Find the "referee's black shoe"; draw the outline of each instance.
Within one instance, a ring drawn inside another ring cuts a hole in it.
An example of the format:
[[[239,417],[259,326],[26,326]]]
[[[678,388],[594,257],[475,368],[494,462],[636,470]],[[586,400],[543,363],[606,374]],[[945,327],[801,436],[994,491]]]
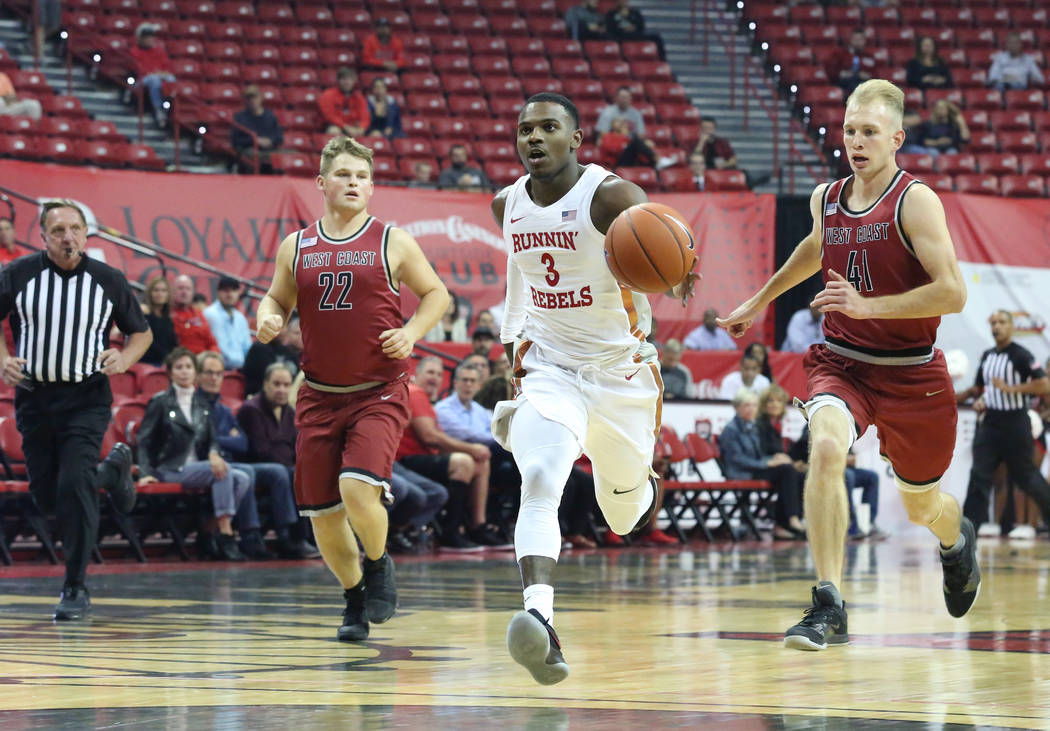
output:
[[[947,609],[953,617],[960,618],[967,614],[979,595],[981,579],[976,552],[977,547],[976,532],[972,523],[968,518],[963,516],[960,533],[964,540],[964,545],[956,556],[945,556],[943,549],[940,555],[943,572],[943,591]]]
[[[72,585],[68,584],[63,587],[60,597],[60,601],[55,610],[53,618],[57,621],[74,621],[83,619],[90,611],[90,600],[87,588],[83,585]]]
[[[127,514],[134,508],[136,497],[135,486],[131,476],[131,471],[133,460],[131,448],[126,443],[118,442],[113,447],[107,456],[97,465],[98,486],[107,492],[115,509],[122,514]]]
[[[374,561],[365,556],[363,569],[365,589],[365,608],[368,621],[378,624],[385,622],[393,616],[397,607],[397,591],[395,581],[395,574],[394,563],[388,552],[384,552],[382,556]]]

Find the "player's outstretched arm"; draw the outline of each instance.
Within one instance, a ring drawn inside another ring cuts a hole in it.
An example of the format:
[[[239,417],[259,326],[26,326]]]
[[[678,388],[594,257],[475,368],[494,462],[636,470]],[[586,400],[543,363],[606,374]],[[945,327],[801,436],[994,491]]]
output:
[[[417,310],[403,327],[385,331],[379,335],[384,353],[392,359],[403,359],[409,356],[415,343],[439,321],[447,309],[449,298],[447,289],[431,266],[415,239],[405,231],[394,227],[389,231],[388,246],[389,265],[394,282],[408,287],[420,300]]]
[[[298,291],[292,269],[296,243],[296,234],[291,234],[284,239],[278,249],[274,274],[269,290],[260,303],[257,310],[257,339],[263,343],[268,343],[282,330],[289,315],[296,305]]]
[[[797,246],[789,258],[758,292],[739,306],[725,318],[719,318],[716,323],[725,329],[734,337],[741,338],[765,308],[782,293],[802,282],[821,269],[822,226],[823,216],[820,207],[826,183],[816,186],[811,196],[810,207],[813,224],[811,231]]]
[[[901,205],[901,220],[903,231],[912,245],[915,255],[931,279],[929,283],[899,294],[864,298],[838,273],[833,272],[825,290],[814,299],[814,303],[821,305],[821,311],[839,311],[854,319],[907,319],[933,317],[961,311],[967,296],[965,284],[955,256],[954,246],[948,230],[943,207],[936,193],[926,185],[913,185],[907,192]]]

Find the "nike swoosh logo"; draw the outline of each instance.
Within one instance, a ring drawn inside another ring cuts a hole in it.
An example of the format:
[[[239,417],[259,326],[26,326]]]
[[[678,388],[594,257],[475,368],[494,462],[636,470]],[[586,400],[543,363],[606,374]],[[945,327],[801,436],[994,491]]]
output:
[[[620,491],[614,488],[612,492],[616,495],[620,495],[629,493],[634,491],[638,489],[637,485],[636,487],[629,490]]]
[[[627,381],[630,381],[639,371],[640,373],[640,369],[637,370],[631,374],[625,377]]]
[[[523,219],[526,216],[522,216],[517,218],[511,218],[509,223],[513,224]]]
[[[943,388],[941,389],[936,391],[930,392],[926,392],[925,396],[929,397],[940,393],[946,390]]]
[[[381,398],[380,399],[385,401],[392,397],[393,394],[388,394],[384,396],[379,397]]]

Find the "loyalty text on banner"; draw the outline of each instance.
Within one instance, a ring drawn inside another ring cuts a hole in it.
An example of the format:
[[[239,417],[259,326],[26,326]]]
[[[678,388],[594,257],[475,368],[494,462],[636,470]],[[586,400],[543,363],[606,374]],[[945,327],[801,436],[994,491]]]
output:
[[[4,185],[34,198],[69,197],[84,203],[103,225],[268,286],[279,240],[321,215],[323,200],[312,179],[152,173],[0,161],[0,178]],[[775,203],[771,195],[735,194],[678,194],[653,197],[679,210],[693,227],[697,237],[698,269],[704,276],[698,297],[686,308],[662,294],[651,296],[660,340],[682,336],[700,322],[703,309],[712,306],[724,314],[760,286],[772,269]],[[370,208],[375,215],[408,231],[416,238],[446,284],[475,312],[502,302],[505,291],[506,251],[490,210],[490,195],[397,188],[378,188]],[[101,249],[107,261],[143,283],[160,271],[155,260],[93,239],[88,246]],[[38,246],[40,241],[31,205],[19,204],[17,226],[19,237]],[[186,273],[196,278],[198,290],[211,294],[217,277],[177,262],[169,262],[168,274]],[[753,339],[762,339],[763,329],[759,327]]]

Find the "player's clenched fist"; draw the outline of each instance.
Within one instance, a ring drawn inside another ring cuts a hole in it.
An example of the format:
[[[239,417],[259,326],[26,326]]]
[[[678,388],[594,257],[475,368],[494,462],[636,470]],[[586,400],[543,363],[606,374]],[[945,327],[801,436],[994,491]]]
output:
[[[280,332],[284,326],[284,319],[279,315],[269,315],[257,323],[257,337],[258,341],[265,344],[274,339]]]
[[[415,340],[405,333],[404,328],[398,328],[385,331],[379,335],[379,339],[382,345],[382,350],[387,357],[393,359],[403,359],[410,356]]]

